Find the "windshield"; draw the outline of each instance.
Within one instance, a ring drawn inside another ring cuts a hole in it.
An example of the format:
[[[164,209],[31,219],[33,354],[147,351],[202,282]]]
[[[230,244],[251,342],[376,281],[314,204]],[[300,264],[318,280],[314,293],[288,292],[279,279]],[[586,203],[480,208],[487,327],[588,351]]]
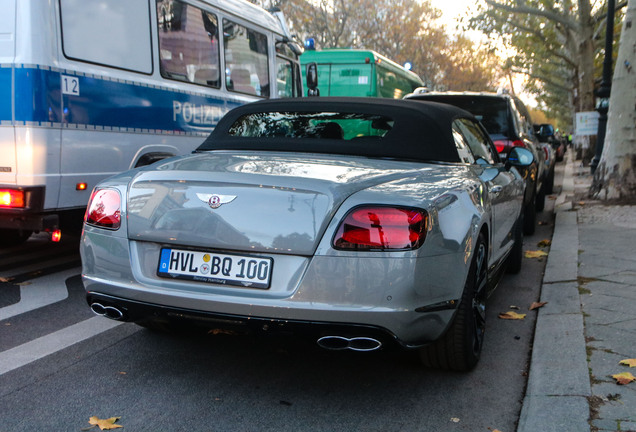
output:
[[[514,136],[510,132],[508,117],[508,106],[506,100],[498,97],[463,96],[457,95],[449,96],[439,95],[431,95],[421,99],[424,100],[450,104],[456,106],[469,112],[475,116],[482,124],[490,135],[502,135],[508,137]]]

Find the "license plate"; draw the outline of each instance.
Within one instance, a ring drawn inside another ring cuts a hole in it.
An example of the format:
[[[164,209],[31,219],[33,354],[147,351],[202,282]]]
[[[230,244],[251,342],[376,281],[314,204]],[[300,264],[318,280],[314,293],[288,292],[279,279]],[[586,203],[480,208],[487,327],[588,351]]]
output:
[[[197,251],[163,248],[161,252],[158,270],[158,275],[162,277],[193,280],[203,282],[266,289],[270,287],[271,274],[273,263],[272,258],[265,258]]]

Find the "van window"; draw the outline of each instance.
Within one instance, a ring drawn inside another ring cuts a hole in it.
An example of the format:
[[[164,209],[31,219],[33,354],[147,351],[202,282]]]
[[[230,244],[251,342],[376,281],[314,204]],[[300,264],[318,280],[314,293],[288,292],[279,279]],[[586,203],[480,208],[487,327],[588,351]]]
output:
[[[277,97],[281,98],[290,97],[294,97],[293,76],[293,65],[292,61],[280,57],[276,57],[277,73],[276,79],[277,83]]]
[[[65,56],[72,59],[134,71],[148,74],[152,73],[152,55],[150,21],[150,12],[148,0],[60,0],[63,51]]]
[[[219,54],[218,19],[216,15],[193,6],[174,0],[158,0],[157,5],[157,12],[160,58],[160,72],[163,77],[218,88],[221,82]]]
[[[268,59],[268,45],[267,36],[239,24],[223,19],[225,65],[226,69],[226,85],[228,90],[236,92],[265,97],[270,97]]]

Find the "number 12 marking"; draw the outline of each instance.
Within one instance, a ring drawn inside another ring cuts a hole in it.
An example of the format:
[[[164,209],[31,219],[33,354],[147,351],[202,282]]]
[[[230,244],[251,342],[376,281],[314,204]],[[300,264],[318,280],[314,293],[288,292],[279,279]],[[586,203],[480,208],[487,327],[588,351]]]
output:
[[[78,96],[80,95],[79,78],[71,76],[61,75],[61,81],[62,93],[70,95]]]

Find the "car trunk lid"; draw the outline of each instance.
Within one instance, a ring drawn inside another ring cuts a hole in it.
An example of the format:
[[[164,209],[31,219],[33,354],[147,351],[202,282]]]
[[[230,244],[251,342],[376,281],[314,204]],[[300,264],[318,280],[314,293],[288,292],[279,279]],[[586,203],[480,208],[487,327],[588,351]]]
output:
[[[127,204],[128,235],[132,239],[198,248],[211,248],[224,250],[311,255],[316,247],[334,213],[346,198],[357,191],[403,176],[404,172],[397,162],[369,160],[363,158],[347,161],[327,156],[259,155],[247,152],[233,155],[226,152],[214,152],[174,159],[154,165],[155,169],[140,171],[131,184]]]

